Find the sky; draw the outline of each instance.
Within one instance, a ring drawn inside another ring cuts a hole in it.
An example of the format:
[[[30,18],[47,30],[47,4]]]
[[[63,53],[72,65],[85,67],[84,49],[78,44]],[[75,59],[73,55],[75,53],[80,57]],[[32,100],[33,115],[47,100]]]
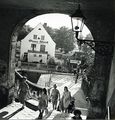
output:
[[[40,23],[45,24],[43,23],[47,23],[48,26],[54,28],[59,28],[63,26],[65,26],[71,29],[72,29],[71,24],[71,19],[68,15],[62,14],[56,14],[52,13],[54,14],[46,14],[35,17],[29,20],[26,24],[27,25],[28,25],[33,28],[34,28]],[[83,36],[86,36],[89,32],[88,28],[85,26],[84,27],[82,34],[83,32]]]

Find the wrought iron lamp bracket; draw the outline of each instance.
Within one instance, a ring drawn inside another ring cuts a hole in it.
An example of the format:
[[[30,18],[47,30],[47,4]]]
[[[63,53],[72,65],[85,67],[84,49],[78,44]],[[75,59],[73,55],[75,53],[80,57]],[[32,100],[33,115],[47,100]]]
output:
[[[109,56],[107,55],[111,56],[113,52],[113,49],[114,43],[112,42],[100,41],[88,40],[77,39],[77,41],[85,44],[89,45],[94,51],[103,56]]]

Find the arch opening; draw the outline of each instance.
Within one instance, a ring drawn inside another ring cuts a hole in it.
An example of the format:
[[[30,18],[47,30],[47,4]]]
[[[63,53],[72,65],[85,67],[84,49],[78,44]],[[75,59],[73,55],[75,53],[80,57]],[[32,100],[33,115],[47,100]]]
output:
[[[46,14],[38,16],[27,22],[23,25],[22,29],[20,29],[20,26],[17,26],[16,30],[13,35],[11,42],[12,46],[14,46],[14,49],[11,49],[11,53],[10,68],[8,69],[13,69],[20,74],[18,74],[13,75],[14,71],[10,71],[9,75],[10,81],[11,79],[11,73],[13,76],[13,82],[16,83],[16,89],[18,89],[20,77],[25,76],[29,79],[28,83],[31,89],[31,94],[35,93],[39,90],[44,88],[51,89],[54,84],[58,84],[58,87],[66,82],[70,83],[71,84],[77,84],[78,80],[78,78],[82,77],[88,73],[93,65],[94,61],[95,53],[90,47],[84,44],[82,45],[80,51],[77,44],[76,39],[73,32],[72,33],[71,26],[70,18],[68,15],[60,14],[56,14],[52,13],[54,14]],[[85,25],[83,32],[79,37],[83,39],[88,38],[92,39],[93,41],[93,38],[90,32],[86,26]],[[75,81],[67,81],[66,77],[64,76],[68,76],[71,80],[71,75],[73,76],[72,79]],[[59,80],[56,82],[55,80],[58,76]],[[59,81],[62,79],[64,79],[64,81]],[[46,46],[50,43],[49,47]],[[82,65],[82,67],[78,66]],[[17,81],[18,79],[18,82],[14,82]],[[59,25],[57,24],[60,23]],[[88,82],[90,81],[85,81]]]

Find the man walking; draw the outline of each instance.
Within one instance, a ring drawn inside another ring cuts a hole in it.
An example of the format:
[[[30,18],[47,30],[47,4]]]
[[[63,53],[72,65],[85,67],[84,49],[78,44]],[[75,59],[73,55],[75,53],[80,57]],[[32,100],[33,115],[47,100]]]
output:
[[[51,95],[52,105],[53,106],[53,110],[56,109],[57,109],[57,105],[58,97],[60,101],[60,94],[58,88],[57,90],[57,86],[58,85],[54,84]]]

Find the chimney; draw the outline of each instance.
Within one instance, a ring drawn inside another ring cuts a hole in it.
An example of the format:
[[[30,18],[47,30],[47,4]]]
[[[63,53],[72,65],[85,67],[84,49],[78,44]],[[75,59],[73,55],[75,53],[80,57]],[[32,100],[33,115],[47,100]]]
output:
[[[45,23],[42,25],[46,28],[47,27],[47,23]]]

